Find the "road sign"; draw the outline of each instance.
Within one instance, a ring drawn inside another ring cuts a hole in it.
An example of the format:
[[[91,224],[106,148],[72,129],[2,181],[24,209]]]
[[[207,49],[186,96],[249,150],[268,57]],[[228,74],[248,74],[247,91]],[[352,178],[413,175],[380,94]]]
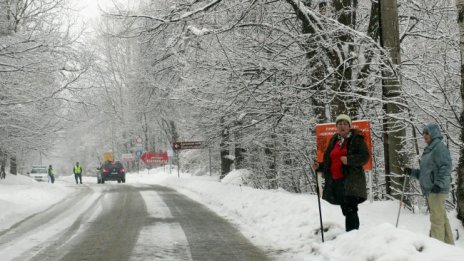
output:
[[[104,152],[103,155],[104,162],[105,161],[112,161],[114,160],[113,153],[109,151],[108,152]]]
[[[130,153],[126,153],[122,154],[122,160],[125,161],[130,162],[134,161],[134,155]]]
[[[137,158],[140,158],[142,156],[143,152],[141,149],[139,149],[135,151],[135,154]]]
[[[146,164],[164,163],[168,163],[168,156],[167,152],[158,153],[152,152],[146,152],[141,156],[141,160]]]
[[[173,150],[191,149],[197,149],[204,148],[205,146],[203,141],[192,141],[190,142],[177,142],[173,143]]]

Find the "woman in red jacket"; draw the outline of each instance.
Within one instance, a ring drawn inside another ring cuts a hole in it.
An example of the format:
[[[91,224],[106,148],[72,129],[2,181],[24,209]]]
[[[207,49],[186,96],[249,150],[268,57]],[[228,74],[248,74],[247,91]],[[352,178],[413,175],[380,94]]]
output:
[[[323,171],[325,181],[322,198],[332,204],[341,206],[342,212],[345,217],[345,225],[346,231],[350,231],[354,229],[359,229],[358,204],[364,202],[367,198],[366,179],[363,166],[369,159],[369,152],[363,136],[359,130],[351,129],[351,119],[348,115],[340,114],[336,119],[336,123],[337,133],[333,135],[324,154],[323,163],[314,163],[313,168],[317,171]]]

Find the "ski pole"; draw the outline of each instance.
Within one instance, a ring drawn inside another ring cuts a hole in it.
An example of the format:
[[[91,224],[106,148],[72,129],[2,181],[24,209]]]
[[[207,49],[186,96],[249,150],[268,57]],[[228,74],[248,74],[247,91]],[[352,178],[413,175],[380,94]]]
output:
[[[396,229],[398,226],[399,220],[401,209],[403,202],[404,193],[407,177],[408,179],[408,175],[404,175],[403,187],[402,188],[401,198],[399,206],[399,210],[398,212],[396,224]]]
[[[321,207],[320,196],[320,192],[318,178],[317,174],[314,170],[312,166],[310,166],[310,170],[313,175],[315,176],[316,180],[316,188],[317,192],[318,206],[319,212],[320,226],[322,242],[324,242],[324,234],[323,225],[322,216]]]

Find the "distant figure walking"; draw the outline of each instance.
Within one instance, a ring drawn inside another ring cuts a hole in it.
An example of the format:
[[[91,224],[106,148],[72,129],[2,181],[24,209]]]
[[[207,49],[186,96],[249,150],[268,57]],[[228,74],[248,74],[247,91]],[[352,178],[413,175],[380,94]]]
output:
[[[49,165],[48,172],[49,179],[52,184],[54,183],[55,179],[55,169],[53,169],[52,165]]]
[[[446,212],[445,205],[446,200],[450,191],[451,183],[452,160],[448,148],[442,141],[443,137],[438,124],[432,123],[425,126],[423,133],[424,142],[428,145],[424,149],[421,159],[419,169],[405,168],[405,173],[419,180],[422,192],[427,199],[428,204],[430,211],[431,233],[431,237],[442,241],[449,244],[454,245],[454,239]]]
[[[76,164],[73,169],[73,174],[74,172],[76,184],[79,184],[79,181],[81,185],[82,183],[82,168],[79,164],[79,162],[76,162]]]

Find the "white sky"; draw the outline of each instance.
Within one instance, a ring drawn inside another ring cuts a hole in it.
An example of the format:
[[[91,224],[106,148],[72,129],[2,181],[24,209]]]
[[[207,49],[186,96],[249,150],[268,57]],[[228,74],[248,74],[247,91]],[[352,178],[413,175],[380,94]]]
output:
[[[324,223],[331,227],[325,234],[326,243],[321,243],[321,236],[314,233],[319,229],[319,216],[317,199],[314,195],[288,193],[284,191],[257,190],[239,184],[241,171],[232,172],[221,184],[216,177],[205,176],[199,177],[183,174],[178,179],[177,172],[167,173],[161,168],[149,172],[129,173],[126,178],[128,184],[135,186],[143,186],[147,184],[159,184],[171,187],[193,199],[200,202],[237,225],[245,236],[258,246],[279,254],[276,260],[344,260],[348,261],[359,260],[389,260],[393,261],[424,260],[464,260],[464,229],[453,213],[448,213],[453,230],[458,229],[460,237],[455,246],[450,246],[428,237],[429,222],[428,215],[421,213],[414,214],[402,208],[398,230],[395,225],[399,207],[398,202],[368,202],[361,204],[359,213],[361,223],[360,230],[344,233],[344,219],[338,206],[332,206],[321,200]],[[36,182],[27,177],[8,175],[6,180],[0,180],[0,209],[9,211],[0,211],[0,231],[4,230],[28,216],[38,212],[61,200],[74,191],[75,187],[73,177],[60,177],[55,184]],[[189,256],[187,242],[180,226],[171,223],[172,227],[151,227],[141,232],[134,253],[141,257],[145,248],[142,244],[148,239],[165,242],[163,249],[175,241],[184,256]],[[23,237],[20,245],[0,246],[0,255],[3,260],[12,260],[23,252],[33,247],[34,239]],[[72,220],[63,216],[55,228],[43,228],[45,237],[51,237],[62,227],[67,227]],[[142,197],[148,202],[162,201],[155,192],[143,191]],[[169,216],[168,206],[152,210],[148,209],[149,215]],[[96,190],[94,197],[98,196],[98,189],[103,190],[106,185],[91,185],[92,189]],[[84,177],[84,183],[96,183],[96,177]],[[83,203],[81,208],[85,210],[87,203]],[[153,239],[154,235],[160,235],[158,239]],[[93,198],[89,198],[88,205],[92,202]],[[96,216],[100,211],[94,211]]]
[[[103,8],[104,11],[108,11],[108,8],[116,6],[120,9],[125,10],[129,9],[130,10],[135,9],[145,1],[141,0],[73,0],[76,5],[80,11],[80,15],[82,16],[84,20],[89,20],[98,16],[101,14],[100,8]]]
[[[99,5],[103,7],[107,4],[111,3],[111,0],[75,0],[76,4],[80,10],[80,14],[85,20],[89,20],[96,17],[100,15]]]

